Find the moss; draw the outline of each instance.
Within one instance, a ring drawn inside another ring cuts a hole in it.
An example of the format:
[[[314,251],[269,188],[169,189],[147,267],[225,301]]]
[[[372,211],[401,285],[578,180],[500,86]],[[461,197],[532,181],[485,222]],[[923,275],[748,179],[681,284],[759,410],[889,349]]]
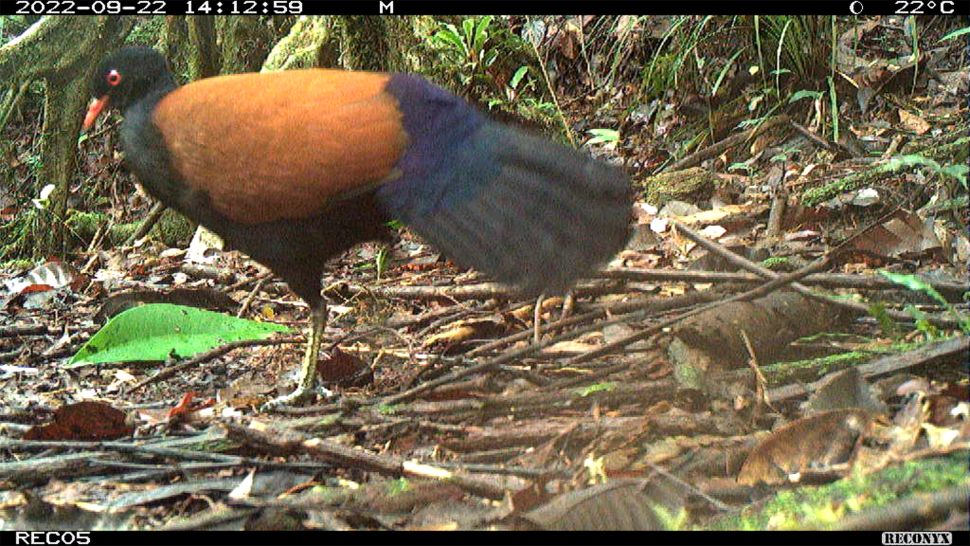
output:
[[[806,371],[811,371],[814,378],[818,379],[826,374],[844,369],[867,362],[873,358],[873,353],[868,351],[850,351],[813,359],[778,363],[761,368],[772,385],[784,384],[796,378],[800,380],[811,380],[811,377],[806,377]]]
[[[716,187],[717,179],[712,173],[702,167],[694,167],[682,170],[664,173],[649,177],[643,182],[643,189],[644,199],[649,203],[655,206],[660,207],[672,200],[695,202],[703,200],[710,197]]]
[[[834,198],[846,192],[858,189],[866,185],[879,181],[885,177],[895,175],[886,164],[881,164],[870,169],[854,173],[824,185],[806,190],[802,195],[802,203],[806,206],[812,207]],[[964,162],[966,157],[966,150],[970,141],[970,137],[965,137],[942,144],[925,146],[921,149],[911,152],[942,163],[957,164]]]
[[[716,521],[709,528],[716,529],[827,529],[836,526],[841,519],[853,513],[887,504],[912,495],[935,492],[948,487],[968,483],[966,453],[957,453],[943,458],[910,461],[867,475],[859,472],[833,483],[816,487],[803,487],[779,492],[776,496],[759,507],[745,509],[738,515]]]
[[[160,17],[149,17],[140,20],[134,27],[125,39],[125,45],[133,44],[150,46],[154,46],[160,39],[165,31],[164,24],[164,18]]]
[[[34,265],[33,261],[26,259],[11,259],[0,263],[0,271],[9,272],[22,272],[31,269]]]
[[[150,233],[151,237],[159,240],[169,247],[177,247],[187,245],[191,239],[195,230],[195,226],[189,219],[172,209],[167,209],[161,217]]]
[[[160,241],[169,247],[181,247],[187,245],[194,234],[195,226],[189,219],[172,209],[167,209],[149,233],[149,238]],[[109,234],[109,238],[112,244],[119,245],[124,244],[140,227],[142,221],[113,225]]]
[[[762,261],[762,265],[769,269],[776,270],[785,270],[791,266],[791,260],[786,257],[771,257]]]
[[[76,237],[82,241],[90,241],[94,236],[98,229],[108,221],[108,217],[104,214],[95,212],[86,212],[73,209],[68,211],[68,215],[66,223],[69,231]]]
[[[122,245],[138,228],[140,222],[130,222],[132,223],[117,224],[111,227],[108,237],[112,245]]]
[[[301,17],[291,28],[287,36],[278,41],[263,63],[262,72],[300,68],[323,67],[335,67],[339,65],[334,55],[334,51],[338,51],[338,44],[330,25],[329,18],[321,17]]]

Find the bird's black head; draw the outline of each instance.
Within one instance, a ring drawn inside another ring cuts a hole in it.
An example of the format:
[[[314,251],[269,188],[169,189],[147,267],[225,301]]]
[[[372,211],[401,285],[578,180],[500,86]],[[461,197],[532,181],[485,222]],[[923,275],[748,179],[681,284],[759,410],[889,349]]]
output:
[[[83,129],[87,130],[94,122],[100,113],[109,105],[123,111],[136,102],[154,92],[175,87],[174,80],[165,58],[157,51],[148,47],[137,46],[123,48],[113,53],[104,60],[91,78],[91,91],[94,99],[84,120]]]

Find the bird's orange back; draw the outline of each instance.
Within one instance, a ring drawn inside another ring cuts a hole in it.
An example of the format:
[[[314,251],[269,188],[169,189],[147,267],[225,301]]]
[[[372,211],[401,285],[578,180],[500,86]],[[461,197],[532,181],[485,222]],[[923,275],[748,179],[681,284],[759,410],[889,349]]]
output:
[[[377,73],[316,69],[259,74],[242,74],[205,79],[179,88],[162,98],[152,116],[165,141],[173,166],[188,185],[209,194],[213,208],[235,222],[250,224],[310,217],[322,210],[331,199],[373,187],[391,174],[393,167],[404,152],[408,140],[396,99],[385,90],[389,75]]]

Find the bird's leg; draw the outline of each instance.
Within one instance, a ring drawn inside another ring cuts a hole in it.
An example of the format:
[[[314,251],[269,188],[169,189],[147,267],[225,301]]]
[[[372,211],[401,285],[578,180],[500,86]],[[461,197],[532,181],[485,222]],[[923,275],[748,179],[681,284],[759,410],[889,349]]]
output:
[[[320,345],[327,321],[327,307],[325,299],[320,298],[318,302],[311,305],[310,324],[307,334],[307,343],[300,371],[300,375],[296,389],[292,393],[271,400],[264,405],[263,409],[272,409],[284,406],[296,406],[306,402],[311,398],[317,375],[317,364]]]

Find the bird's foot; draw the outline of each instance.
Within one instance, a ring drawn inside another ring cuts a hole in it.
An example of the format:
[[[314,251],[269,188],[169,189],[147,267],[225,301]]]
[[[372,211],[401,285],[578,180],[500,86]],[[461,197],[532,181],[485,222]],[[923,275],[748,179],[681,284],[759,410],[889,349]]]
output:
[[[317,389],[302,387],[302,385],[289,394],[272,399],[262,405],[260,409],[261,412],[270,412],[287,407],[297,407],[305,405],[312,400],[315,392],[320,394],[323,399],[329,399],[335,396],[335,393],[323,387],[318,387]]]

